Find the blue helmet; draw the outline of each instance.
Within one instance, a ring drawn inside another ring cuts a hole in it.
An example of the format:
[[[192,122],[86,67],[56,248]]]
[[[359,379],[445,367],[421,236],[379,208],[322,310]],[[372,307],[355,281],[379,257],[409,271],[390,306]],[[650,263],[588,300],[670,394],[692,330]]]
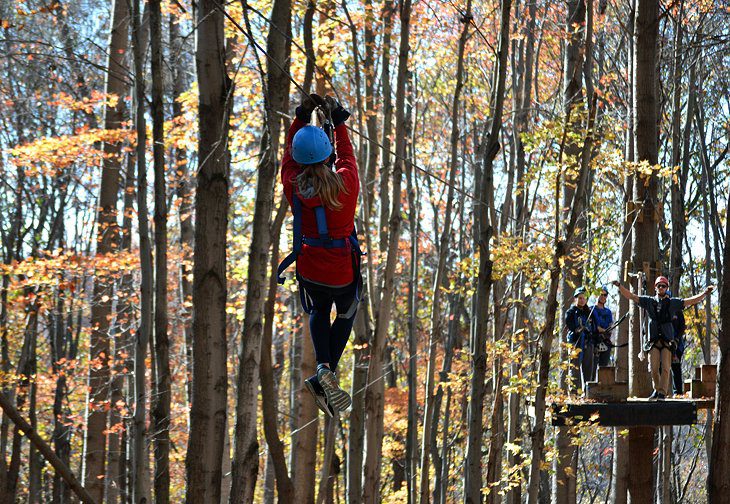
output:
[[[296,162],[304,165],[320,163],[328,159],[332,152],[332,145],[327,135],[322,128],[310,125],[302,127],[293,137],[291,153],[293,158]]]

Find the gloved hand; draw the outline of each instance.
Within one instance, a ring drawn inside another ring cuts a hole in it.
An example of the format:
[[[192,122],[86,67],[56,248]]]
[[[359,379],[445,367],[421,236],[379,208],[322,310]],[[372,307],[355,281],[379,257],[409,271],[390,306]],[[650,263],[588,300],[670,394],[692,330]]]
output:
[[[325,98],[326,105],[329,109],[332,120],[333,125],[336,127],[343,123],[350,117],[351,113],[347,110],[336,100],[328,94]]]
[[[321,106],[325,104],[324,100],[320,96],[315,93],[313,93],[308,96],[303,96],[301,104],[296,109],[295,114],[298,119],[306,123],[310,122],[312,113],[316,107]]]

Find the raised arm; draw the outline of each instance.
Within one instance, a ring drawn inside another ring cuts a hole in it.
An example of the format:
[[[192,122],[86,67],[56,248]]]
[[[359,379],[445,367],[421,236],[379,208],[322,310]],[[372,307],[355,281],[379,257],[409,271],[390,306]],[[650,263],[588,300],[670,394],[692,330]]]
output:
[[[707,286],[704,291],[691,297],[684,299],[684,308],[689,307],[699,303],[708,295],[714,290],[714,286]]]
[[[620,294],[626,298],[636,303],[639,301],[639,296],[633,293],[628,289],[621,285],[621,283],[617,280],[613,280],[613,285],[619,288]]]
[[[325,96],[325,102],[329,110],[333,125],[335,128],[334,132],[336,159],[335,169],[342,177],[349,191],[355,196],[359,191],[359,180],[355,155],[353,149],[345,123],[350,116],[350,112],[340,103],[331,96]]]

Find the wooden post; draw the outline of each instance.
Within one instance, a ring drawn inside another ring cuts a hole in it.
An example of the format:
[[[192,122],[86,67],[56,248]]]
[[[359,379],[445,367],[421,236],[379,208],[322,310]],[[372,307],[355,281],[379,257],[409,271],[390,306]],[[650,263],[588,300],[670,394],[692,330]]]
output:
[[[592,399],[609,402],[625,401],[628,396],[628,382],[624,381],[617,381],[615,378],[615,367],[611,366],[606,366],[598,368],[598,374],[597,381],[592,381],[587,383],[586,397]]]
[[[688,390],[691,398],[714,398],[717,380],[717,365],[703,365],[700,367],[695,367],[695,378],[686,382],[689,386]]]

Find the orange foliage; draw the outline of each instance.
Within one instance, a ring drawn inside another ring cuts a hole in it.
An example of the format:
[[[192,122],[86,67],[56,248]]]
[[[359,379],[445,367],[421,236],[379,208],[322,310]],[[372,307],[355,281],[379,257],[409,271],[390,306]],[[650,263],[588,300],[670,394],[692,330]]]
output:
[[[135,131],[126,129],[107,130],[103,129],[91,129],[84,127],[72,135],[62,135],[54,137],[45,137],[21,146],[10,149],[10,153],[13,157],[12,161],[16,166],[23,167],[27,176],[48,175],[55,175],[61,170],[75,164],[90,166],[100,166],[103,158],[115,158],[116,154],[105,153],[102,149],[101,143],[125,144],[129,147],[133,146],[135,137]]]

